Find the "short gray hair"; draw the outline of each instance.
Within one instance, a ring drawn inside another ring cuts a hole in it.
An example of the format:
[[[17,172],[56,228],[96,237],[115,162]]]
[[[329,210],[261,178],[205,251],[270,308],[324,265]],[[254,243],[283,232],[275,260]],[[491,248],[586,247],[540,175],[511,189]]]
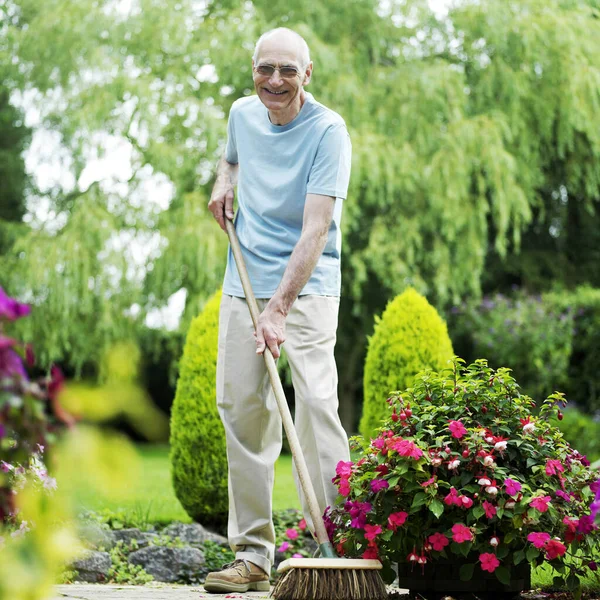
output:
[[[302,67],[307,66],[310,62],[310,54],[308,44],[302,36],[293,30],[285,27],[277,27],[279,28],[272,29],[262,34],[256,43],[254,53],[252,58],[255,63],[257,62],[260,46],[263,41],[269,37],[276,34],[283,33],[291,34],[299,43],[301,49],[300,56]]]

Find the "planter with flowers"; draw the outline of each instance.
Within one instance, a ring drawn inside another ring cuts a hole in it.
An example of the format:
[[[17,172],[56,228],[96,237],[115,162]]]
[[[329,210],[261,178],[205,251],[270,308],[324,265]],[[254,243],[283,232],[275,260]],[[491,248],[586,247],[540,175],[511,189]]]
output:
[[[529,568],[547,562],[556,571],[555,583],[563,583],[573,590],[580,588],[580,576],[596,571],[600,547],[600,531],[594,521],[600,495],[599,473],[589,467],[589,462],[565,441],[560,431],[549,424],[548,417],[558,413],[565,398],[557,392],[544,400],[537,413],[532,399],[522,394],[508,369],[491,370],[483,359],[467,367],[457,358],[450,369],[441,373],[426,372],[418,376],[412,388],[389,397],[390,415],[374,440],[353,439],[354,451],[361,450],[358,462],[339,462],[335,479],[340,494],[335,507],[325,512],[330,534],[340,556],[378,558],[384,563],[384,579],[393,580],[392,563],[398,563],[400,586],[416,591],[443,592],[516,592],[529,586]]]

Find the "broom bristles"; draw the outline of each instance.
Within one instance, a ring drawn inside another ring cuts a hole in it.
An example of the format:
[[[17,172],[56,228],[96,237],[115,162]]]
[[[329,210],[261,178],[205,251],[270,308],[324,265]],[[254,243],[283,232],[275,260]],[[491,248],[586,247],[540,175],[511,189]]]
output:
[[[388,595],[385,585],[377,570],[291,568],[282,575],[270,595],[277,600],[386,600]]]

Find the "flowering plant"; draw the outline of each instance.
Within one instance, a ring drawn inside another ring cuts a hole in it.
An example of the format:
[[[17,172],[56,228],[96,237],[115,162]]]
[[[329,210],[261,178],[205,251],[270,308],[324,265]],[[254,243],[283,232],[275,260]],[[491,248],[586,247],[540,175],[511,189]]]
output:
[[[4,325],[30,314],[30,307],[6,295],[0,286],[0,523],[9,521],[15,517],[15,494],[24,487],[26,478],[30,476],[48,491],[56,488],[56,481],[49,475],[43,460],[44,448],[53,442],[62,428],[74,425],[74,419],[62,409],[58,401],[58,394],[63,382],[62,372],[56,367],[52,367],[50,375],[34,381],[30,379],[25,366],[33,367],[35,360],[31,347],[3,334]],[[23,532],[26,523],[18,530]]]
[[[460,578],[470,580],[476,568],[495,574],[502,584],[509,584],[510,573],[507,567],[526,561],[536,566],[546,561],[557,571],[556,575],[572,589],[579,587],[579,576],[598,569],[593,557],[600,551],[600,531],[594,523],[595,497],[600,487],[599,473],[590,468],[589,462],[563,439],[562,433],[547,421],[565,400],[559,392],[548,397],[534,415],[534,402],[522,393],[507,369],[492,370],[482,358],[466,368],[463,360],[456,357],[451,368],[438,374],[430,371],[419,374],[412,388],[389,397],[390,414],[376,438],[368,441],[353,437],[353,450],[362,453],[358,462],[339,462],[334,480],[340,492],[335,507],[325,513],[330,535],[340,555],[380,559],[384,564],[384,578],[393,579],[390,562],[420,564],[454,555],[461,560]]]

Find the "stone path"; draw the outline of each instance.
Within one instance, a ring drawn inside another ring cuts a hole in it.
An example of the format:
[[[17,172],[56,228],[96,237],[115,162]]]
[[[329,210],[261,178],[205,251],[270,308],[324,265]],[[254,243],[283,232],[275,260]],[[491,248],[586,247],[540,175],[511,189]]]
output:
[[[177,586],[157,583],[144,586],[77,584],[55,586],[55,596],[50,600],[197,600],[202,599],[221,600],[226,598],[233,600],[263,600],[269,597],[268,592],[250,592],[243,594],[238,593],[220,594],[208,594],[200,587],[185,586],[181,585]]]

